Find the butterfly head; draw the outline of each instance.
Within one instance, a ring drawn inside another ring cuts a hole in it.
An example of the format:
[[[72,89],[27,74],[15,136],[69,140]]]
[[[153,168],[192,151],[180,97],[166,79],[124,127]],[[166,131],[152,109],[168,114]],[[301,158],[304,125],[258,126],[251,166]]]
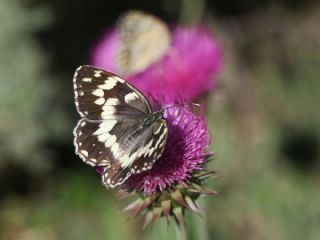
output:
[[[159,120],[163,118],[164,110],[165,109],[162,109],[156,112],[154,112],[154,115],[153,113],[155,120]]]
[[[142,126],[144,127],[148,127],[155,122],[162,119],[163,117],[163,110],[158,110],[160,111],[154,112],[147,118],[143,120],[143,122]]]

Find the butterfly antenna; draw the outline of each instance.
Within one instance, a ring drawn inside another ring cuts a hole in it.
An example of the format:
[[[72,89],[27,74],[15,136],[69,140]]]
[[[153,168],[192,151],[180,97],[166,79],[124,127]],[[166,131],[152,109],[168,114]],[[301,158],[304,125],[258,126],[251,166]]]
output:
[[[164,102],[163,87],[164,76],[163,72],[163,68],[161,67],[160,71],[161,75],[160,90],[160,94],[161,108],[162,112],[164,110],[163,106]]]
[[[197,107],[200,107],[200,104],[196,103],[180,103],[182,104],[177,104],[173,105],[163,108],[163,110],[170,109],[171,108],[185,106],[190,104]]]

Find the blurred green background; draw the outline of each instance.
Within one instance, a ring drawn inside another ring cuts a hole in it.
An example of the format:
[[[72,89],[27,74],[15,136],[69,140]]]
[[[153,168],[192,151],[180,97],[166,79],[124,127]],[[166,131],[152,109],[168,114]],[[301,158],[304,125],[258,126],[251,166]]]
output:
[[[209,165],[213,168],[224,170],[222,177],[210,182],[210,186],[219,191],[219,195],[202,199],[208,214],[206,219],[187,214],[188,239],[251,240],[261,239],[320,240],[320,166],[319,162],[320,112],[318,108],[320,101],[320,5],[318,1],[288,0],[248,0],[222,1],[186,0],[136,1],[20,0],[1,0],[0,8],[0,239],[11,240],[65,239],[69,240],[84,239],[176,239],[173,223],[168,229],[162,220],[151,229],[141,232],[142,219],[127,220],[127,214],[120,212],[127,202],[116,200],[115,191],[107,191],[100,183],[100,176],[91,168],[86,166],[74,154],[72,130],[78,118],[73,101],[72,76],[76,66],[88,63],[89,50],[104,30],[114,24],[119,14],[130,9],[141,9],[159,16],[168,22],[194,23],[201,20],[211,27],[224,48],[225,64],[217,89],[208,95],[206,101],[208,121],[212,131],[213,143],[210,150],[216,151],[216,160]]]

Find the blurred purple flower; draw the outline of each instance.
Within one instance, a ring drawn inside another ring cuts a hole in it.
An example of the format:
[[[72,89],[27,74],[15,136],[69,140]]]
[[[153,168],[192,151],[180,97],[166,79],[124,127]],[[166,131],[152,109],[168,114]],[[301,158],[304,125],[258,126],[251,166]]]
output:
[[[168,50],[159,61],[151,65],[141,72],[131,75],[123,76],[132,83],[139,89],[146,94],[159,95],[161,90],[161,81],[163,81],[163,92],[165,96],[169,98],[178,94],[187,100],[190,100],[200,96],[204,92],[214,88],[216,84],[217,76],[222,67],[223,61],[222,50],[210,31],[206,28],[202,26],[184,27],[176,26],[172,31],[171,44]],[[117,56],[120,43],[119,33],[115,30],[111,30],[104,35],[92,51],[91,58],[91,63],[112,72],[120,72],[117,66]]]
[[[118,50],[120,43],[119,35],[118,34],[115,30],[105,32],[102,36],[100,41],[96,44],[92,50],[91,55],[91,63],[96,66],[107,70],[111,72],[118,73],[120,69],[117,69],[116,62]]]

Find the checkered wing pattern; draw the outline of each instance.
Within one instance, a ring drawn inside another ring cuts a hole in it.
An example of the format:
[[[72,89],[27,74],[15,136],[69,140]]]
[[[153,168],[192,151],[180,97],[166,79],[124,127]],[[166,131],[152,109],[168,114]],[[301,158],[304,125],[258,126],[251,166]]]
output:
[[[84,162],[94,167],[104,166],[104,172],[102,177],[103,183],[106,187],[114,187],[122,184],[130,175],[142,172],[152,168],[153,164],[162,154],[166,140],[168,131],[166,121],[159,112],[154,113],[151,109],[150,104],[141,92],[120,77],[101,69],[96,68],[92,66],[81,66],[76,71],[74,77],[74,82],[75,102],[78,113],[82,118],[78,123],[74,131],[74,143],[76,152]]]

